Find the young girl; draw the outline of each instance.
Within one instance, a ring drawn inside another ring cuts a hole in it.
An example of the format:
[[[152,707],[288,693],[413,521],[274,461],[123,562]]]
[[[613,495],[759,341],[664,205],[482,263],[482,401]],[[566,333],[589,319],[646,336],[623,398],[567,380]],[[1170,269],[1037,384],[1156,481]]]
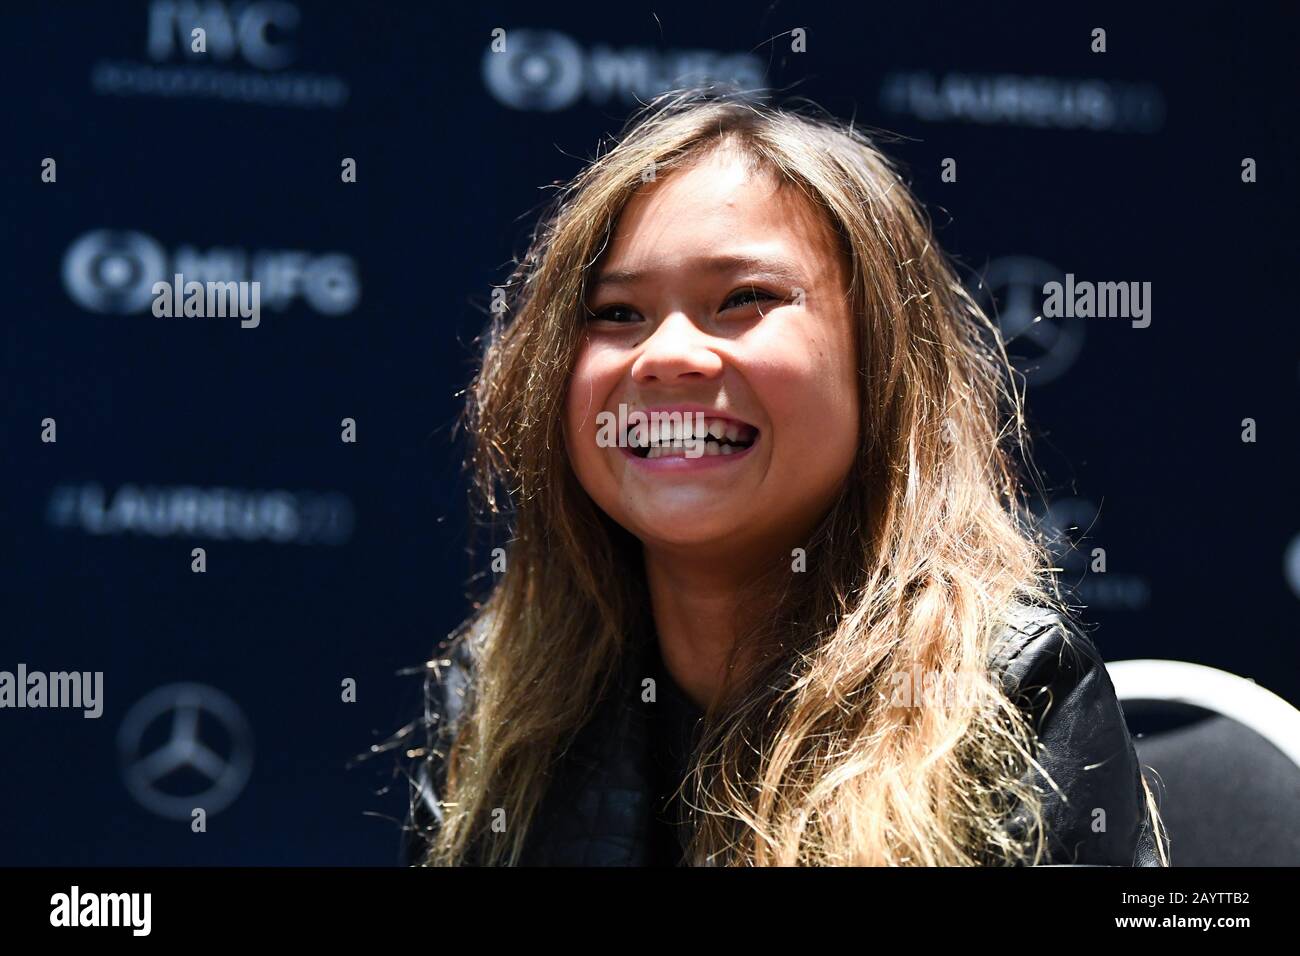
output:
[[[440,865],[848,865],[1167,864],[1157,813],[1100,656],[1059,604],[1047,554],[1026,516],[1014,456],[1023,451],[1021,407],[996,330],[963,289],[901,177],[858,129],[805,111],[774,108],[734,95],[691,93],[662,97],[560,193],[507,286],[507,309],[494,317],[467,410],[478,491],[508,532],[488,598],[429,662],[425,745],[417,756],[407,861]]]

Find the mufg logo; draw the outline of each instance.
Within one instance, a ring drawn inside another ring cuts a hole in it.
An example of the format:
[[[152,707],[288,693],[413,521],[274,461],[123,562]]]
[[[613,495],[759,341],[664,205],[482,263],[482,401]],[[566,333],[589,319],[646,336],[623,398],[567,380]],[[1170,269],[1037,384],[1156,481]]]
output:
[[[69,297],[85,309],[98,313],[127,314],[149,311],[154,299],[153,287],[156,282],[170,282],[175,272],[198,281],[230,282],[247,281],[260,282],[261,301],[275,310],[284,310],[299,300],[319,314],[334,316],[350,313],[360,301],[360,282],[355,261],[347,254],[288,250],[251,252],[237,247],[214,248],[204,251],[185,244],[169,251],[155,239],[141,232],[97,230],[82,235],[71,244],[62,261],[62,280]]]
[[[626,49],[616,51],[600,45],[586,50],[566,34],[553,31],[496,29],[482,60],[486,87],[499,102],[514,109],[532,111],[557,111],[572,106],[584,97],[595,105],[617,100],[629,103],[647,99],[669,89],[691,85],[728,84],[743,89],[758,89],[766,82],[762,59],[750,53],[731,54],[714,51],[658,51],[647,49]]]

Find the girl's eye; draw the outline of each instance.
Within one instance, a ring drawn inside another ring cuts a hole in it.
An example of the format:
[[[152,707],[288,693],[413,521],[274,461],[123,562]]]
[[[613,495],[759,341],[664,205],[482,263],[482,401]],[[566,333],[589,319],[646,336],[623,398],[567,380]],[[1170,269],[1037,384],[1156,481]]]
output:
[[[736,308],[763,302],[777,301],[778,297],[760,289],[750,287],[738,290],[732,293],[722,305],[722,309]]]
[[[640,314],[629,307],[620,305],[613,305],[588,312],[589,320],[596,321],[608,321],[620,324],[625,324],[637,321],[641,318]]]

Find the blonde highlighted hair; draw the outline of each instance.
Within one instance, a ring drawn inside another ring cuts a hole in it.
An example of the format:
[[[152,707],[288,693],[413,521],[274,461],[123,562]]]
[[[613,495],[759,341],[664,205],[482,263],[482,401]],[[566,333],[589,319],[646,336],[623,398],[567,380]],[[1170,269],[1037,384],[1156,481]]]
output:
[[[788,555],[774,555],[736,642],[734,676],[709,712],[686,784],[691,863],[717,865],[990,865],[1039,862],[1045,850],[1040,798],[1026,772],[1035,765],[1033,731],[988,664],[1014,602],[1061,607],[1047,554],[1027,515],[1017,471],[1025,441],[1022,403],[998,333],[960,282],[900,175],[862,130],[804,108],[777,108],[744,96],[691,91],[659,98],[555,197],[506,286],[508,309],[492,319],[466,410],[475,483],[486,513],[508,533],[507,568],[457,636],[476,674],[469,705],[447,737],[443,818],[426,860],[435,865],[518,862],[555,760],[591,715],[650,618],[639,543],[598,509],[579,484],[565,454],[561,409],[584,326],[586,283],[623,207],[652,167],[658,178],[722,145],[739,151],[818,209],[844,249],[855,329],[863,439],[850,475],[807,546],[807,572],[791,574]],[[962,681],[961,700],[936,696],[919,707],[894,707],[890,690],[914,672]],[[505,808],[509,833],[490,834],[493,809]],[[1012,810],[1027,826],[1003,826]]]

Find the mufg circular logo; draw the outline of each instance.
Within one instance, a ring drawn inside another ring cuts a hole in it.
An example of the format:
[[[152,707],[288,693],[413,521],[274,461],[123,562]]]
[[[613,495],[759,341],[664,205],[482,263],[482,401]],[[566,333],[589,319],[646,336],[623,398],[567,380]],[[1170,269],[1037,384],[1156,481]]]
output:
[[[598,105],[614,100],[630,104],[679,86],[716,84],[756,91],[766,83],[763,62],[756,54],[700,50],[662,51],[644,48],[614,49],[600,45],[585,49],[572,38],[557,31],[496,28],[493,32],[483,60],[483,79],[491,95],[506,107],[528,111],[558,111],[584,100]]]
[[[83,235],[70,246],[64,258],[62,272],[65,288],[72,299],[84,308],[99,313],[129,314],[147,309],[153,298],[151,287],[154,280],[166,274],[168,263],[167,253],[157,241],[139,232],[97,230]]]
[[[1284,563],[1286,579],[1296,596],[1300,598],[1300,534],[1297,534],[1291,541],[1285,553]]]
[[[553,111],[568,107],[579,98],[583,89],[583,52],[573,40],[559,32],[514,30],[502,38],[503,45],[499,52],[489,48],[483,62],[484,79],[489,90],[503,104],[518,110]]]

